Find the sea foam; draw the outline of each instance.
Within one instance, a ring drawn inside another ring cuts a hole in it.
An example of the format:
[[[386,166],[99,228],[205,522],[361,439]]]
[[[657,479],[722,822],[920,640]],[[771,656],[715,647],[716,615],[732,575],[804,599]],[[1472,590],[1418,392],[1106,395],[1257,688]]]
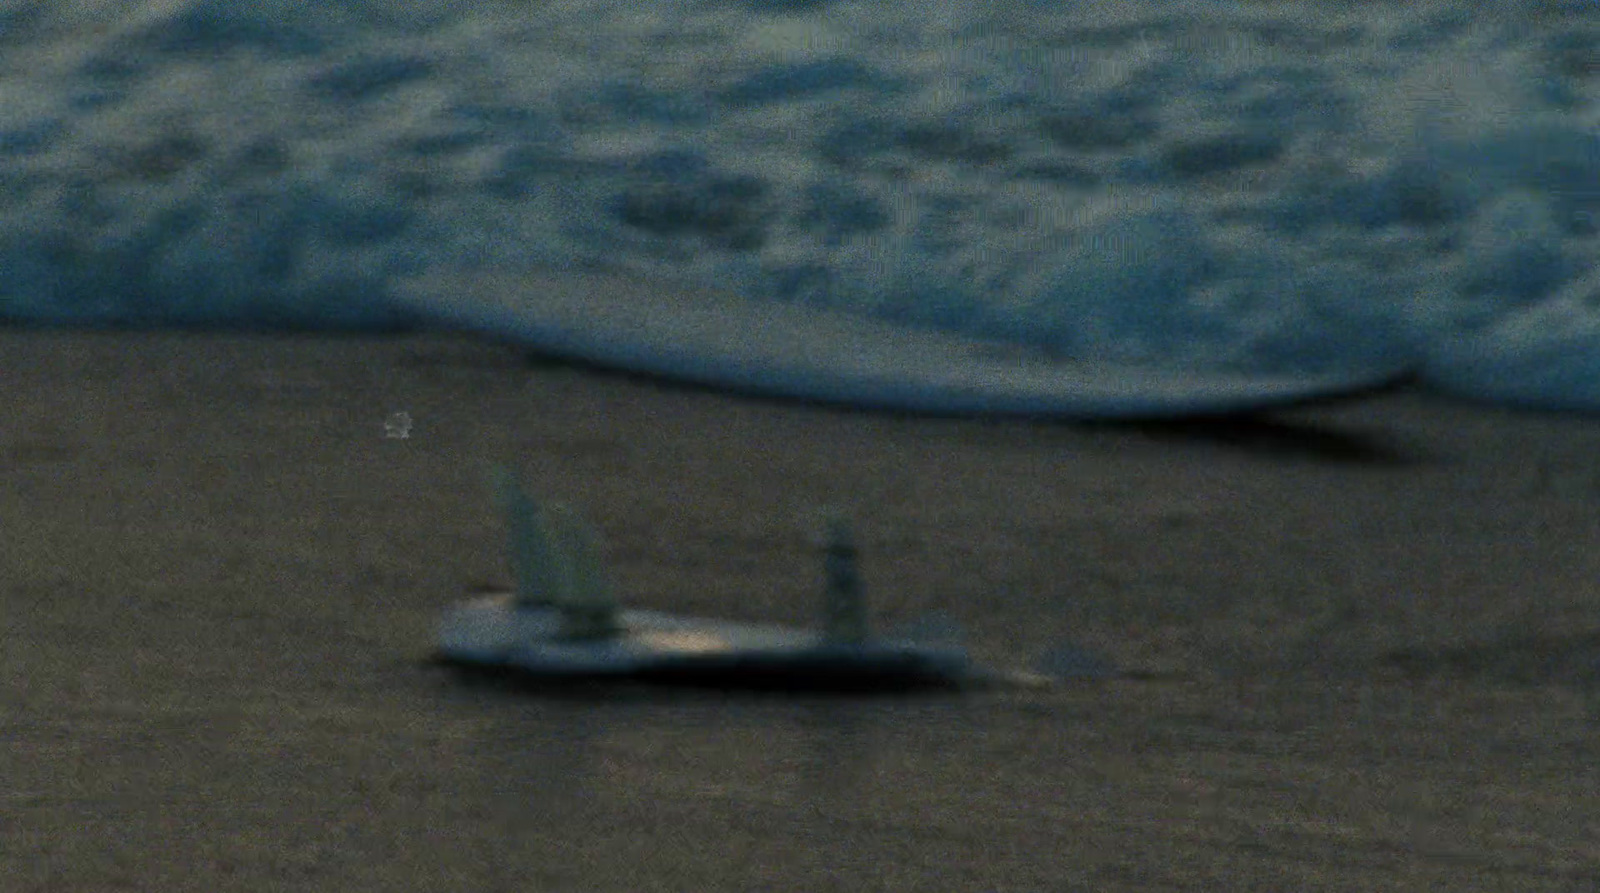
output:
[[[1161,4],[1004,3],[934,10],[909,2],[672,2],[239,4],[216,0],[67,4],[10,3],[0,23],[0,319],[29,324],[389,329],[414,323],[388,299],[393,278],[436,267],[620,266],[794,302],[1033,343],[1082,357],[1276,371],[1413,363],[1437,386],[1490,399],[1599,410],[1600,288],[1594,281],[1600,226],[1600,16],[1593,2],[1544,3],[1514,15],[1489,15],[1465,4],[1211,3],[1201,14]]]

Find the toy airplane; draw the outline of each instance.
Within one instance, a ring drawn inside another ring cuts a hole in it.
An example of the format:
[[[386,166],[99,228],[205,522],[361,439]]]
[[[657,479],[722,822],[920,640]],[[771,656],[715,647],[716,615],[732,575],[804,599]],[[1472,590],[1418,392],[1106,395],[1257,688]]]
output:
[[[546,682],[615,679],[731,687],[864,690],[991,685],[1046,686],[1054,679],[1045,673],[998,671],[975,666],[959,645],[873,636],[856,568],[856,551],[848,524],[838,516],[829,518],[823,554],[827,578],[821,630],[689,617],[618,607],[601,571],[595,533],[570,509],[557,503],[535,504],[504,469],[495,469],[499,501],[507,514],[515,592],[487,592],[448,609],[440,625],[437,659],[464,668],[509,671]],[[1087,677],[1115,674],[1109,666],[1080,654],[1064,675]]]

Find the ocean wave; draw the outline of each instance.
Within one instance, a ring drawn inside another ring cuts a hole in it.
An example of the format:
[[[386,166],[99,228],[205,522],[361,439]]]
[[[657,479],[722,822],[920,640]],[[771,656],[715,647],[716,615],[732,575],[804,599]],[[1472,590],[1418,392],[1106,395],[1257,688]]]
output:
[[[1539,15],[1460,27],[1465,7],[1447,4],[1369,11],[1310,4],[1214,4],[1202,15],[1147,2],[1101,7],[1016,2],[936,13],[912,3],[360,3],[331,5],[168,0],[141,4],[12,3],[0,20],[0,319],[23,325],[393,329],[418,323],[389,297],[396,278],[443,267],[615,266],[791,302],[1014,340],[1094,359],[1275,371],[1413,362],[1438,386],[1488,399],[1599,410],[1600,309],[1591,289],[1600,237],[1600,31],[1589,4],[1544,4]]]

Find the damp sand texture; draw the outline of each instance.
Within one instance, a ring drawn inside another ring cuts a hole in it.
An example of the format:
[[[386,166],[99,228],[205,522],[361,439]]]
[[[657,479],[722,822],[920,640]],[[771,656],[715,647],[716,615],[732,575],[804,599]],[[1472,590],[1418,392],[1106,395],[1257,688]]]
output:
[[[453,338],[344,339],[143,334],[0,334],[11,382],[0,397],[3,646],[0,890],[1216,890],[1582,889],[1600,869],[1592,674],[1600,532],[1594,463],[1600,430],[1591,420],[1512,415],[1404,394],[1233,425],[1085,426],[913,419],[740,399],[525,362],[514,350]],[[855,510],[876,623],[945,610],[970,631],[975,658],[997,662],[1071,639],[1152,676],[1023,693],[859,700],[623,691],[558,698],[469,685],[424,667],[439,612],[475,581],[504,582],[503,533],[481,470],[509,460],[537,491],[585,505],[606,539],[617,592],[641,607],[782,623],[807,623],[821,582],[803,531],[811,506],[833,502]]]

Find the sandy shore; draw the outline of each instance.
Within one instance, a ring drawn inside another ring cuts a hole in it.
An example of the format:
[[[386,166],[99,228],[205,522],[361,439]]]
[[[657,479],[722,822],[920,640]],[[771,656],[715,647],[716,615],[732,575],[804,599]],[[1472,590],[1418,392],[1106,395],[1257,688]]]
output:
[[[1585,889],[1600,872],[1600,701],[1600,422],[1462,406],[1410,394],[1277,414],[1273,423],[1132,427],[915,419],[746,400],[525,361],[505,347],[448,337],[374,339],[0,332],[0,618],[0,890],[1212,890]],[[499,525],[484,488],[484,465],[509,460],[537,490],[582,503],[606,537],[617,587],[642,606],[807,623],[820,574],[803,539],[813,510],[826,501],[855,508],[876,617],[885,624],[941,609],[960,619],[984,659],[1013,662],[1063,639],[1097,650],[1139,676],[1042,692],[867,700],[618,692],[607,698],[546,698],[461,682],[423,665],[437,611],[470,583],[505,579]]]

